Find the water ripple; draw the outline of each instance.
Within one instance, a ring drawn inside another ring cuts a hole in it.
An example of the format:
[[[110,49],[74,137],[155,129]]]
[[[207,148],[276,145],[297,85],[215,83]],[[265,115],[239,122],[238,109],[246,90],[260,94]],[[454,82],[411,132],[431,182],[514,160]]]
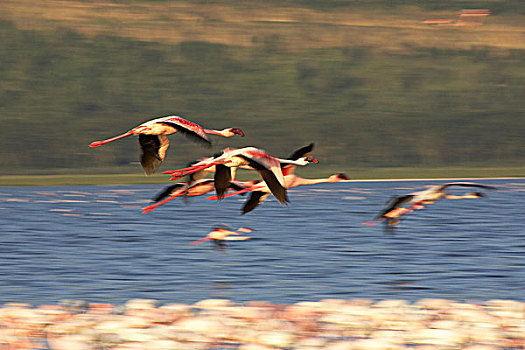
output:
[[[367,227],[360,223],[372,219],[391,196],[422,188],[422,182],[358,182],[318,185],[290,190],[290,204],[284,207],[274,200],[268,201],[247,215],[239,215],[244,196],[216,202],[194,197],[188,204],[176,200],[144,216],[139,210],[159,190],[159,186],[93,186],[34,188],[3,188],[0,197],[2,205],[0,244],[0,293],[3,302],[16,301],[38,304],[66,299],[80,299],[118,303],[135,297],[154,298],[162,301],[190,303],[207,298],[220,297],[240,302],[255,299],[281,303],[328,298],[389,298],[415,300],[430,297],[472,300],[501,298],[522,300],[525,287],[524,224],[525,181],[484,180],[499,188],[487,197],[473,201],[441,201],[408,217],[395,232],[385,232],[381,226]],[[251,234],[256,240],[231,243],[223,250],[212,249],[210,243],[192,247],[188,243],[206,235],[219,222],[236,227],[246,226],[255,229]]]

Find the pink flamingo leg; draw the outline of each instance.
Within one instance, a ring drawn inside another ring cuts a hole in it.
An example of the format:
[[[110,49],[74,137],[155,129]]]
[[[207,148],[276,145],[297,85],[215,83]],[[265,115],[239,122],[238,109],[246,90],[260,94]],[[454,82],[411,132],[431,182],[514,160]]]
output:
[[[373,220],[365,222],[362,222],[362,225],[370,226],[374,226],[382,222],[383,220],[383,219],[381,220]]]
[[[129,131],[121,135],[108,139],[99,141],[95,141],[90,144],[89,147],[94,148],[94,147],[98,147],[111,142],[133,135],[133,131]]]
[[[193,241],[187,244],[192,245],[198,245],[210,240],[212,240],[207,236],[204,237],[195,241]]]
[[[182,172],[191,170],[198,166],[195,165],[193,166],[189,166],[191,167],[184,168],[173,170],[163,171],[162,174],[175,174],[182,173]]]
[[[176,180],[186,176],[197,172],[219,164],[225,164],[229,162],[230,161],[223,161],[219,162],[215,162],[205,165],[195,166],[187,168],[176,170],[170,171],[171,176],[170,181]]]
[[[161,201],[145,207],[142,209],[142,213],[145,214],[149,213],[161,205],[162,205],[174,199],[175,198],[180,196],[184,194],[185,192],[186,191],[182,191],[182,192],[171,196]]]
[[[255,190],[255,188],[247,188],[233,192],[225,194],[222,198],[225,198],[240,194]],[[218,196],[214,195],[209,197],[206,199],[213,200],[217,200],[219,199]]]

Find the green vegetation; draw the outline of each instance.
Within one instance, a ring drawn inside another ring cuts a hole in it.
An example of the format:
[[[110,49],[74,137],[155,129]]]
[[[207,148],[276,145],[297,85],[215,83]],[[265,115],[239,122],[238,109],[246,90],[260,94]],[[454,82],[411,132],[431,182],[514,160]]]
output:
[[[416,1],[412,7],[403,6],[401,1],[373,1],[375,9],[358,1],[268,1],[276,7],[276,12],[290,6],[327,13],[351,9],[356,17],[363,10],[363,19],[376,21],[365,26],[342,26],[311,20],[289,23],[249,21],[249,43],[223,41],[216,29],[236,24],[213,18],[196,22],[180,30],[207,31],[207,36],[190,35],[179,41],[126,37],[118,30],[135,29],[139,24],[92,18],[92,26],[73,20],[38,24],[45,29],[23,30],[15,11],[0,17],[0,116],[2,123],[0,175],[77,173],[102,174],[109,167],[118,167],[121,172],[136,172],[138,178],[120,178],[122,182],[157,181],[142,176],[138,160],[138,142],[130,138],[96,149],[86,147],[91,141],[115,135],[131,128],[146,120],[169,114],[180,115],[210,128],[239,127],[246,132],[246,138],[224,139],[212,136],[215,145],[212,150],[203,149],[178,135],[171,136],[172,145],[160,171],[182,166],[192,160],[228,146],[258,146],[278,156],[286,156],[295,149],[311,142],[316,142],[315,156],[322,162],[317,167],[324,173],[361,169],[372,175],[377,168],[415,168],[403,176],[414,177],[418,168],[500,168],[486,176],[522,176],[525,144],[525,64],[525,49],[508,37],[515,29],[504,24],[522,22],[525,6],[521,1],[505,1],[511,11],[505,10],[498,1]],[[491,8],[497,25],[466,28],[424,26],[412,18],[431,10],[454,12],[464,7]],[[148,6],[167,3],[163,1],[144,3],[136,0],[125,6],[119,3],[123,10],[148,13]],[[170,23],[168,12],[165,17],[152,17],[140,23],[144,31]],[[201,10],[214,5],[228,6],[224,1],[206,2],[194,6]],[[83,178],[80,183],[107,183],[104,177]],[[383,27],[370,14],[374,9],[387,22]],[[348,44],[332,43],[328,38],[348,38]],[[109,34],[102,34],[94,28],[102,23]],[[412,19],[412,24],[399,27],[395,23]],[[477,176],[464,170],[457,176]],[[0,184],[14,184],[6,176]],[[230,32],[240,36],[245,29]],[[30,183],[20,176],[20,184]]]

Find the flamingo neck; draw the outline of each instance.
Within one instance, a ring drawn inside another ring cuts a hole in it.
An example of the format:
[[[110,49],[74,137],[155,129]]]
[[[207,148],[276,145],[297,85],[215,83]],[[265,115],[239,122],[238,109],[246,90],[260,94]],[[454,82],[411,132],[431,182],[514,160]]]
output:
[[[295,160],[290,160],[277,158],[280,163],[290,164],[303,166],[309,164],[309,162],[303,159]]]
[[[216,135],[220,136],[227,137],[233,136],[233,133],[228,133],[228,129],[219,130],[209,129],[204,129],[204,132],[207,134]]]
[[[325,183],[329,182],[329,179],[325,178],[322,178],[318,179],[301,179],[301,184],[304,185],[311,185],[316,184]]]

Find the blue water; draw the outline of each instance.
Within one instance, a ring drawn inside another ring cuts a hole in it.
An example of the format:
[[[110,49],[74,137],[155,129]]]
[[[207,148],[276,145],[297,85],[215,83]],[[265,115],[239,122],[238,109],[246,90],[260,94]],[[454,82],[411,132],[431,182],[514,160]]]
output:
[[[208,298],[226,298],[238,302],[257,300],[284,303],[331,298],[404,299],[414,301],[423,298],[445,298],[464,301],[480,301],[499,298],[525,301],[525,180],[478,180],[498,187],[484,198],[467,200],[444,200],[408,216],[394,232],[387,232],[381,225],[371,227],[360,225],[375,216],[391,195],[407,193],[440,181],[373,182],[351,182],[298,187],[289,191],[290,204],[284,208],[274,200],[268,201],[251,213],[241,216],[239,210],[245,198],[238,196],[215,202],[199,196],[186,203],[177,199],[146,215],[139,211],[164,185],[128,186],[21,187],[0,187],[0,303],[18,301],[36,305],[68,299],[122,303],[132,298],[150,298],[165,302],[191,303]],[[206,235],[213,225],[226,223],[235,228],[246,226],[256,230],[249,235],[257,240],[232,242],[223,250],[214,249],[210,242],[195,247],[187,243]]]

